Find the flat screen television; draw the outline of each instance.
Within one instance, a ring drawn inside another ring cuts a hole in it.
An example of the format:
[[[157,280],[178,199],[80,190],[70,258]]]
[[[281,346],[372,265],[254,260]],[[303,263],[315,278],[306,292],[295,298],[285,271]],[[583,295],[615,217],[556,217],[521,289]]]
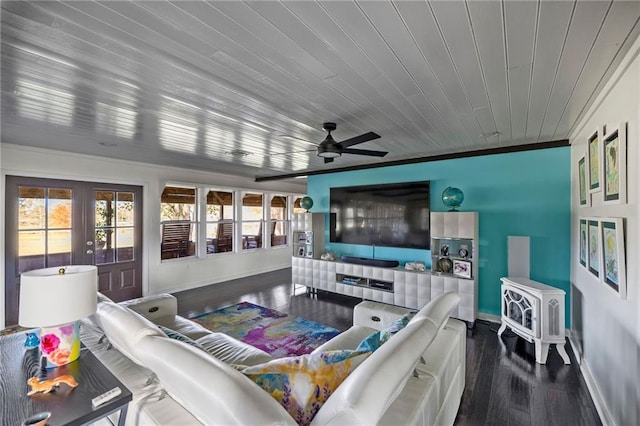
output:
[[[430,181],[339,187],[330,187],[330,212],[336,215],[331,221],[330,242],[419,249],[430,249],[429,225],[430,221]]]

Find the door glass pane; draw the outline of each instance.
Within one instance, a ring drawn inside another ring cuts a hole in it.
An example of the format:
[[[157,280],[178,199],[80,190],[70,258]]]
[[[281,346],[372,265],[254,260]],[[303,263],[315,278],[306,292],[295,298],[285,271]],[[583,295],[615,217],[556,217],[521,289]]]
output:
[[[114,203],[115,193],[110,191],[96,191],[95,196],[95,224],[96,228],[113,225],[114,209]]]
[[[48,190],[49,196],[47,210],[48,228],[54,228],[58,229],[63,228],[71,229],[72,208],[71,193],[71,189],[56,189],[52,188]]]
[[[19,254],[18,259],[18,273],[29,271],[35,269],[40,269],[46,266],[45,260],[46,240],[46,235],[45,231],[18,231],[18,250]]]
[[[18,203],[18,272],[20,273],[35,269],[72,264],[72,229],[72,190],[65,188],[49,188],[21,186],[18,189],[19,198]]]
[[[134,194],[129,192],[117,192],[117,220],[116,225],[119,227],[130,226],[134,226]]]
[[[45,220],[45,188],[23,187],[19,187],[19,220],[18,222],[19,230],[36,229],[43,229],[46,227]]]
[[[71,230],[52,230],[48,232],[48,242],[47,246],[48,252],[47,259],[47,263],[50,267],[55,266],[67,265],[71,264],[71,251],[72,247]]]
[[[98,265],[110,263],[115,263],[115,235],[114,228],[101,228],[95,230],[95,246],[94,250],[95,256],[95,264]]]
[[[134,229],[131,227],[127,228],[118,228],[117,233],[116,248],[117,246],[117,262],[130,261],[134,259],[134,253],[133,249],[134,245]]]

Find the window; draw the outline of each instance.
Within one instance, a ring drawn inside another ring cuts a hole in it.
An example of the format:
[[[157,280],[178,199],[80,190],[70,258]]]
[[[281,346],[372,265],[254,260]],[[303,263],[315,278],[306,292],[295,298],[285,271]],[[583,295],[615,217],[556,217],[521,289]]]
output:
[[[272,197],[270,205],[270,239],[272,247],[279,246],[287,244],[287,235],[288,213],[287,196],[276,195]]]
[[[305,209],[301,207],[301,201],[303,197],[304,196],[296,196],[294,200],[293,207],[293,213],[305,213],[306,211]]]
[[[243,250],[254,249],[263,247],[263,220],[264,216],[263,211],[263,194],[257,193],[244,193],[242,200],[242,246]]]
[[[197,228],[197,214],[196,189],[192,187],[186,187],[166,186],[163,191],[161,197],[161,259],[165,259],[187,257],[195,255]]]
[[[235,224],[234,217],[233,192],[211,190],[207,193],[206,202],[206,239],[207,243],[206,250],[207,254],[209,254],[233,251],[233,240]]]

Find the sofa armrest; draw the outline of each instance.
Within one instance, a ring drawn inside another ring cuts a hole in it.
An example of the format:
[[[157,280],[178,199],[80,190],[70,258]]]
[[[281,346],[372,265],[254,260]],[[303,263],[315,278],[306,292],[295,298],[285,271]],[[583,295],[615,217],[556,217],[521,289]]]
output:
[[[128,308],[140,314],[154,323],[163,318],[169,317],[172,318],[177,315],[177,300],[173,295],[166,293],[163,294],[153,295],[121,302],[119,304]]]
[[[396,320],[411,311],[410,309],[398,306],[381,303],[373,301],[364,301],[355,306],[353,313],[353,326],[363,326],[378,330],[382,330],[391,324]]]

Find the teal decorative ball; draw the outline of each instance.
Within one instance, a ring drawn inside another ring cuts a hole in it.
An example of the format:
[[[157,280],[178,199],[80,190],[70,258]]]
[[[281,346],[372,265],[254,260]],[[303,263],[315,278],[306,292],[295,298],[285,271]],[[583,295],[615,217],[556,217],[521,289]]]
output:
[[[442,194],[442,200],[444,205],[451,209],[448,211],[457,211],[456,209],[460,207],[464,199],[464,195],[462,191],[458,188],[452,187],[447,187]]]
[[[305,209],[307,212],[311,209],[313,205],[313,200],[308,196],[306,196],[302,198],[300,202],[301,207]]]

